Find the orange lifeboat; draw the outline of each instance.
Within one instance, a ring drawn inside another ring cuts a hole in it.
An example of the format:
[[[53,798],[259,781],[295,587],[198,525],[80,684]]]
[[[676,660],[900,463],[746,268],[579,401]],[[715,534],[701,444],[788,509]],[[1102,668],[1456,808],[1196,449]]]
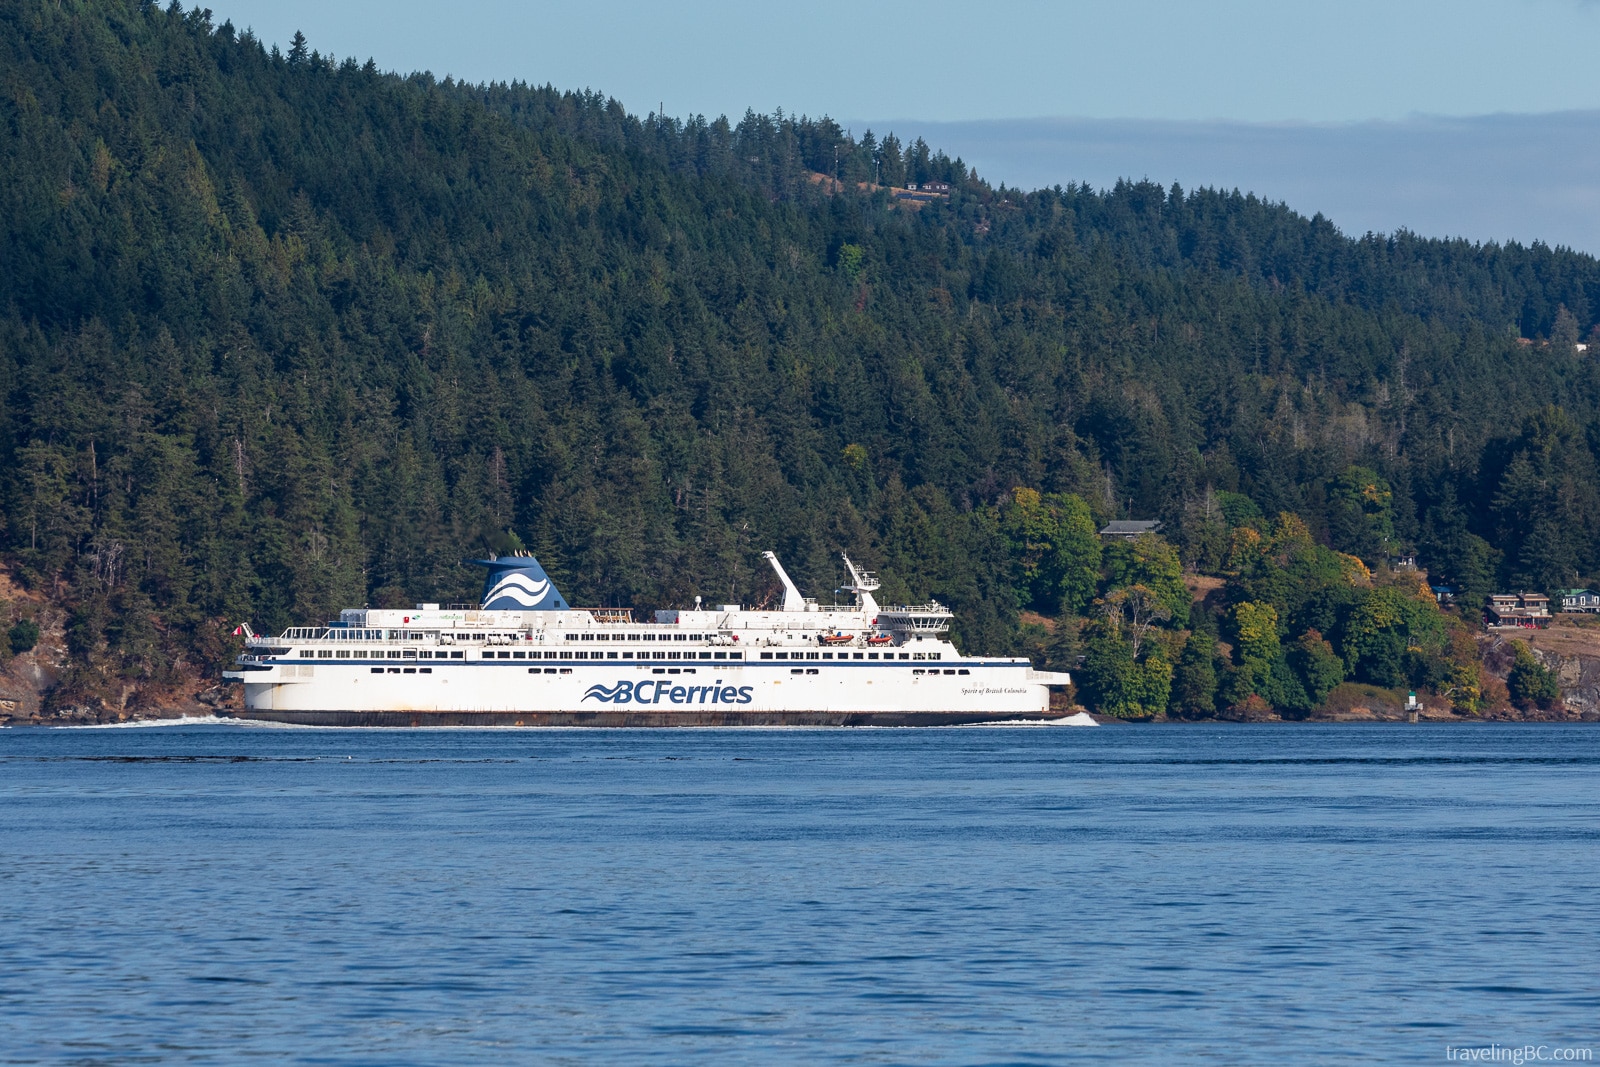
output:
[[[866,639],[866,643],[870,646],[880,646],[890,644],[893,639],[890,635],[879,633],[871,636]]]
[[[853,635],[840,632],[820,634],[819,643],[826,646],[834,646],[847,644],[851,643],[854,639]]]

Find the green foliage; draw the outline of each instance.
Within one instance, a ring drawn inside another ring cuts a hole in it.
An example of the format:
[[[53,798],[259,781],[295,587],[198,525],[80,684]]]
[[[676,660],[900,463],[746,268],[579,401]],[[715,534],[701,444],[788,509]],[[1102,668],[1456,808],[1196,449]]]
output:
[[[37,623],[31,619],[24,618],[17,621],[8,629],[8,644],[12,654],[21,654],[29,651],[36,647],[40,633]]]
[[[1428,656],[1438,654],[1447,642],[1444,621],[1432,599],[1415,590],[1389,587],[1366,590],[1352,610],[1344,628],[1342,652],[1348,671],[1356,680],[1384,687],[1399,687],[1415,677]]]
[[[999,513],[999,527],[1014,565],[1014,581],[1023,606],[1051,615],[1061,611],[1080,614],[1087,606],[1100,579],[1101,549],[1096,527],[1086,502],[1073,494],[1041,494],[1033,489],[1017,488]]]
[[[1305,632],[1298,640],[1289,654],[1289,660],[1305,692],[1311,706],[1320,705],[1332,690],[1345,679],[1345,666],[1343,661],[1318,631],[1313,629]]]
[[[1600,570],[1599,378],[1569,352],[1518,346],[1504,327],[1566,343],[1600,313],[1600,262],[1569,251],[1393,236],[1345,239],[1327,221],[1235,193],[1123,182],[1110,189],[997,190],[924,141],[848,134],[834,121],[783,114],[642,121],[600,94],[394,75],[320,54],[300,35],[283,53],[201,11],[114,0],[0,0],[0,263],[0,550],[19,576],[66,599],[73,693],[155,683],[182,663],[215,663],[214,620],[250,618],[262,631],[327,617],[343,605],[470,597],[479,576],[459,560],[514,529],[579,603],[683,604],[697,594],[756,602],[771,589],[758,552],[771,547],[809,589],[836,587],[840,547],[882,572],[893,597],[938,595],[956,608],[959,641],[987,652],[1022,643],[1016,608],[1080,613],[1098,592],[1148,588],[1180,627],[1190,610],[1164,542],[1102,558],[1093,513],[1163,518],[1189,563],[1233,572],[1227,602],[1269,605],[1284,636],[1318,629],[1366,676],[1428,675],[1462,657],[1416,644],[1415,621],[1347,634],[1364,576],[1327,543],[1375,558],[1391,544],[1419,544],[1426,564],[1480,591],[1512,580],[1542,588]],[[855,182],[950,181],[952,197],[909,212]],[[1251,694],[1295,700],[1281,652],[1240,668]],[[1145,709],[1155,698],[1136,684],[1116,700]],[[841,192],[811,179],[838,173]]]
[[[1361,557],[1370,567],[1381,563],[1395,548],[1393,505],[1394,494],[1388,481],[1371,468],[1352,465],[1331,482],[1328,488],[1330,531],[1334,544],[1343,550]]]
[[[1105,548],[1103,564],[1108,589],[1138,585],[1148,588],[1165,607],[1174,626],[1182,628],[1188,626],[1191,596],[1184,584],[1182,564],[1176,549],[1159,536],[1146,534],[1131,542],[1116,541]]]
[[[1278,630],[1278,613],[1269,603],[1244,602],[1234,605],[1231,619],[1236,645],[1237,661],[1242,665],[1254,664],[1262,668],[1281,656],[1281,645]]]
[[[1097,621],[1087,625],[1084,644],[1085,658],[1082,674],[1082,688],[1089,705],[1104,714],[1125,718],[1143,718],[1165,712],[1170,700],[1173,668],[1158,645],[1147,645],[1142,656],[1136,656],[1134,643],[1124,630],[1106,621]]]
[[[1196,632],[1188,637],[1174,671],[1168,711],[1170,715],[1187,718],[1207,718],[1216,713],[1215,701],[1218,683],[1214,662],[1216,656],[1214,639],[1208,635]]]
[[[1559,696],[1559,686],[1556,672],[1542,665],[1524,642],[1518,641],[1513,643],[1514,663],[1507,679],[1507,688],[1513,700],[1524,707],[1536,705],[1546,708],[1552,706]]]

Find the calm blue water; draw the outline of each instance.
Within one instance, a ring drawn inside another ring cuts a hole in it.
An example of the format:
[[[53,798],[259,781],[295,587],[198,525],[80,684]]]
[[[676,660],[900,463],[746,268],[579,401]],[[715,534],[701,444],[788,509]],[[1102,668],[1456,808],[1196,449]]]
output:
[[[1447,1045],[1600,1045],[1600,730],[1558,726],[1342,726],[808,731],[338,731],[225,727],[0,731],[0,1063],[716,1063],[1445,1062]]]

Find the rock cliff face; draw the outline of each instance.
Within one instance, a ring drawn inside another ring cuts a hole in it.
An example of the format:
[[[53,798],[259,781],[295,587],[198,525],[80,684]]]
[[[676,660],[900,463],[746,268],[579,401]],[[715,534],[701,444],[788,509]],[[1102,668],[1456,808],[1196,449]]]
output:
[[[1507,713],[1503,711],[1490,713],[1490,717],[1508,717],[1562,721],[1600,721],[1600,616],[1557,615],[1549,629],[1519,632],[1496,632],[1480,638],[1480,650],[1485,667],[1502,681],[1507,677],[1514,661],[1514,642],[1522,641],[1544,666],[1557,671],[1562,702],[1550,710]]]
[[[16,582],[5,568],[0,566],[0,725],[55,725],[109,723],[122,721],[208,715],[240,702],[237,688],[223,685],[194,671],[184,672],[173,685],[157,690],[130,684],[97,699],[72,702],[51,699],[70,666],[66,630],[69,614],[42,590],[29,589]],[[38,625],[38,640],[32,648],[12,655],[6,632],[13,623],[24,618]]]

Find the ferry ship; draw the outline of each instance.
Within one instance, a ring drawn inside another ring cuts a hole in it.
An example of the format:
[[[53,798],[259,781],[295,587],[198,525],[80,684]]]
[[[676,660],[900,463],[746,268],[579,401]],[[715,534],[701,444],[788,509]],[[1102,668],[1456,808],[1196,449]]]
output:
[[[507,725],[522,726],[943,725],[1051,717],[1049,687],[1070,684],[1068,673],[1036,671],[1027,659],[963,656],[947,638],[952,613],[935,600],[922,605],[880,606],[873,595],[880,583],[843,555],[852,603],[825,606],[803,596],[772,552],[766,558],[784,589],[782,608],[771,610],[732,604],[655,612],[653,621],[636,621],[630,609],[574,609],[531,554],[470,561],[488,570],[479,605],[418,604],[414,609],[346,609],[326,627],[292,627],[275,637],[259,636],[242,627],[247,646],[225,678],[244,685],[242,718],[327,726]]]

